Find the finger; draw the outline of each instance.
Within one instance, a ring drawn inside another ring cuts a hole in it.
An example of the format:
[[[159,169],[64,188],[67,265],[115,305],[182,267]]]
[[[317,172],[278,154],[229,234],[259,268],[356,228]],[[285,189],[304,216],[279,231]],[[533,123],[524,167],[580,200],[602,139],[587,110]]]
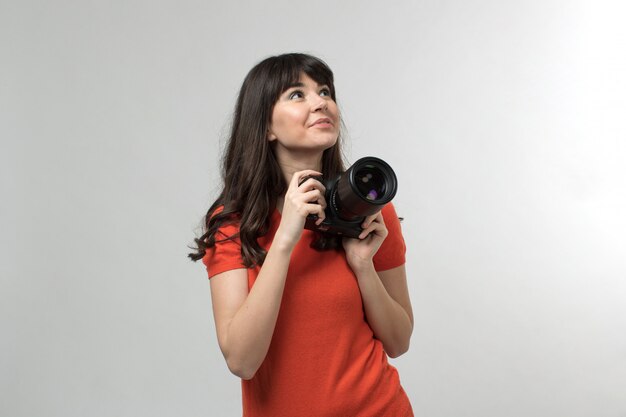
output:
[[[305,205],[305,209],[309,215],[313,214],[317,216],[316,224],[318,225],[325,220],[325,212],[321,205],[313,203],[312,203]]]
[[[373,232],[375,231],[376,226],[372,224],[366,228],[363,229],[359,235],[358,238],[362,240],[364,239],[368,236]]]
[[[375,221],[380,217],[381,221],[382,220],[382,216],[380,211],[376,213],[369,216],[367,216],[362,224],[362,228],[364,228],[364,229],[368,227]]]
[[[387,233],[388,233],[385,225],[377,219],[371,223],[368,227],[363,229],[359,235],[359,239],[363,239],[372,234],[375,234],[386,238]]]
[[[304,171],[299,171],[294,173],[293,175],[289,186],[292,187],[298,187],[298,186],[302,179],[306,177],[307,176],[320,176],[323,174],[319,172],[314,170],[302,170]]]
[[[318,190],[322,193],[326,193],[326,188],[322,182],[317,178],[309,178],[300,184],[299,185],[299,189],[310,190],[316,189]]]
[[[300,200],[305,203],[315,203],[319,205],[324,209],[326,208],[327,204],[324,195],[321,191],[317,189],[312,190],[301,194]]]

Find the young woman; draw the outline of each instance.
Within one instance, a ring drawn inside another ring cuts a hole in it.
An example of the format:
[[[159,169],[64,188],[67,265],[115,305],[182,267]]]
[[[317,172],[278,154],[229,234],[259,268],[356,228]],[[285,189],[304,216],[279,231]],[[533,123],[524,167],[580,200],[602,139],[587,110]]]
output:
[[[205,233],[197,242],[199,251],[189,256],[194,260],[202,259],[208,271],[218,341],[229,369],[242,380],[243,415],[251,417],[338,416],[379,416],[402,417],[413,415],[409,400],[401,386],[397,370],[388,363],[387,356],[396,357],[407,351],[413,326],[412,310],[406,282],[404,242],[395,208],[389,203],[380,212],[365,219],[360,238],[337,238],[302,228],[308,215],[317,215],[320,223],[325,217],[325,186],[312,176],[334,177],[344,171],[339,139],[341,122],[336,100],[332,72],[322,60],[306,54],[287,54],[264,59],[248,73],[238,96],[230,138],[223,158],[222,175],[225,186],[205,217]]]

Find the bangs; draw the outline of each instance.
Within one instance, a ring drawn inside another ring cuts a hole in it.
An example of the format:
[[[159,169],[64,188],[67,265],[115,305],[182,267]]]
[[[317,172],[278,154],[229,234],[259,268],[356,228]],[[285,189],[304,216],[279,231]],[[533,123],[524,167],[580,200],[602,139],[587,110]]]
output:
[[[330,97],[336,102],[336,98],[333,73],[326,63],[315,57],[300,53],[290,53],[267,58],[251,69],[244,81],[238,100],[236,111],[235,120],[243,119],[255,125],[255,137],[264,138],[271,123],[272,112],[275,104],[285,91],[299,82],[301,74],[305,74],[318,84],[327,86],[330,92]]]
[[[333,74],[329,67],[325,63],[319,59],[308,55],[295,53],[293,54],[287,54],[272,58],[274,61],[271,70],[272,74],[277,80],[276,86],[278,91],[274,91],[274,101],[276,101],[281,94],[299,81],[302,73],[306,74],[317,83],[321,85],[326,85],[330,90],[332,99],[336,101]]]

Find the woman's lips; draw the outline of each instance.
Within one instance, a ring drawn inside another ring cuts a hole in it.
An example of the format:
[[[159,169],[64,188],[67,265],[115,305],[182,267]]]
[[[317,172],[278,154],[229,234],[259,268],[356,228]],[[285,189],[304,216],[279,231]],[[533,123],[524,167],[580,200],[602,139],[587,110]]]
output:
[[[310,127],[320,127],[325,128],[332,127],[333,125],[332,121],[328,118],[320,118],[313,122]]]

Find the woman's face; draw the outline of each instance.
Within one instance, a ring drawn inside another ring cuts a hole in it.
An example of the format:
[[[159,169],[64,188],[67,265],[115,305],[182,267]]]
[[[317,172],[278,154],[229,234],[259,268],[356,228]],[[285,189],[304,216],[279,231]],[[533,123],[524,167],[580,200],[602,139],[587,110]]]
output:
[[[319,153],[335,145],[339,134],[339,117],[337,105],[331,97],[329,86],[320,85],[306,74],[301,74],[300,81],[283,92],[274,106],[268,137],[270,141],[275,142],[277,155],[283,155],[287,152],[292,155],[314,152]]]

